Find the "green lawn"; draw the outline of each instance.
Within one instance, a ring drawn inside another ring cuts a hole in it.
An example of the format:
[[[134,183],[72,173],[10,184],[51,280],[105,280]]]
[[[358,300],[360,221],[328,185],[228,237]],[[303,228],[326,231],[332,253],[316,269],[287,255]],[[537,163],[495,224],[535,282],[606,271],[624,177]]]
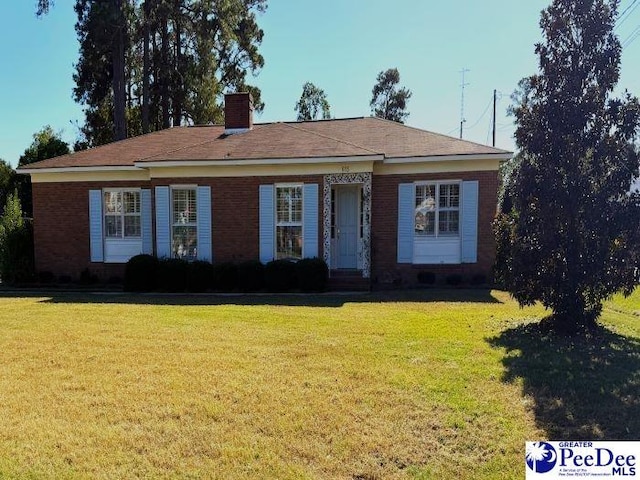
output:
[[[588,341],[558,340],[538,330],[535,321],[547,314],[541,307],[521,309],[506,294],[498,291],[430,291],[346,296],[290,297],[173,297],[61,295],[50,297],[0,298],[0,478],[273,478],[348,479],[427,478],[442,479],[523,478],[524,441],[540,439],[640,439],[640,317],[640,296],[609,302],[602,317],[603,329]]]

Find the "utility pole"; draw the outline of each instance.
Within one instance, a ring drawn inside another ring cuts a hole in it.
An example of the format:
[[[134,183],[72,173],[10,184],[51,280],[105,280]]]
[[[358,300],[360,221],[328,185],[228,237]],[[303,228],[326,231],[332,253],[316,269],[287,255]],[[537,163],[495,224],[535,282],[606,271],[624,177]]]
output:
[[[464,117],[464,92],[465,86],[469,86],[469,83],[465,83],[465,73],[471,71],[464,68],[460,72],[462,77],[461,88],[461,103],[460,126],[460,139],[464,138],[463,137],[463,126],[466,121]]]
[[[493,94],[493,119],[492,140],[492,146],[495,147],[496,143],[496,107],[497,93],[496,89],[494,89]]]

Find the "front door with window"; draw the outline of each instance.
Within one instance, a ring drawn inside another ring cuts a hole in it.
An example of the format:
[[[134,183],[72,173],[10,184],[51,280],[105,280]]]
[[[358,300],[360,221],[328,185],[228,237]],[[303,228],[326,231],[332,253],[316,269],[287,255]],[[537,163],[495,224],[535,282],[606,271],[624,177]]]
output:
[[[358,235],[358,199],[359,188],[356,186],[341,186],[336,189],[336,228],[337,268],[342,269],[357,269]]]

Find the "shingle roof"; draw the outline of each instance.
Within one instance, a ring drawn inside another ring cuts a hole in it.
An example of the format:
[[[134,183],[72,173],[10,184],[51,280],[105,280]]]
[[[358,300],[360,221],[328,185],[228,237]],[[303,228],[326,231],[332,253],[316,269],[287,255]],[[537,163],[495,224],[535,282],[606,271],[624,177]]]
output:
[[[258,125],[251,130],[242,134],[214,136],[208,141],[193,146],[189,146],[148,158],[142,161],[216,160],[265,159],[282,159],[373,155],[377,153],[343,139],[329,137],[320,133],[307,130],[302,124],[276,123]]]
[[[28,169],[67,167],[134,166],[135,162],[242,160],[257,159],[286,159],[383,155],[387,158],[426,156],[505,154],[510,152],[376,118],[372,117],[321,121],[255,124],[253,129],[245,133],[225,136],[223,126],[176,127],[124,140],[87,150],[46,160],[29,165]]]

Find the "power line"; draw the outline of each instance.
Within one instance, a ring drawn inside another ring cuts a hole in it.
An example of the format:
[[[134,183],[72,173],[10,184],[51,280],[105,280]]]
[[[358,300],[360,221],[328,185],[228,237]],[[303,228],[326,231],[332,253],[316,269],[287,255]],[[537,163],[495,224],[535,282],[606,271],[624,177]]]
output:
[[[493,97],[492,97],[481,115],[475,123],[469,127],[466,128],[468,129],[472,129],[477,126],[486,114],[493,101]]]
[[[622,49],[626,48],[634,42],[640,35],[640,25],[638,25],[626,38],[623,42],[621,42]]]
[[[618,15],[618,19],[624,15],[638,0],[632,0],[630,4]]]
[[[632,0],[631,4],[629,4],[625,10],[618,16],[614,30],[618,29],[629,17],[638,6],[640,6],[639,0]]]

